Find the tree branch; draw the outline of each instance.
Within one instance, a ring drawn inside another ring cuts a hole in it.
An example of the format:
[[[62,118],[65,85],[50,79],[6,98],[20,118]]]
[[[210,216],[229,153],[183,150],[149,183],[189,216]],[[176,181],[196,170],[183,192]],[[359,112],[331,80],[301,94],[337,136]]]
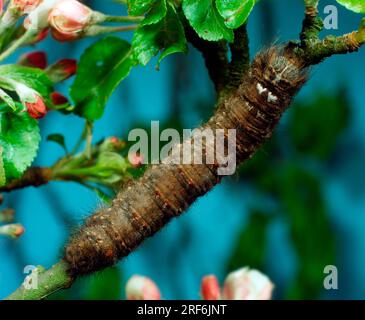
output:
[[[305,47],[318,40],[319,38],[319,34],[323,28],[323,23],[322,19],[318,15],[318,6],[319,0],[305,0],[305,18],[303,24],[302,31],[300,35],[301,43],[302,46]]]
[[[51,294],[63,289],[70,287],[74,281],[67,272],[67,264],[62,259],[61,261],[48,270],[46,270],[42,267],[38,267],[33,271],[31,275],[27,277],[23,283],[14,293],[9,296],[6,300],[40,300],[45,298]]]
[[[10,192],[19,189],[21,189],[32,186],[35,187],[39,187],[46,184],[51,180],[52,176],[52,171],[50,168],[32,167],[27,170],[21,178],[16,180],[12,181],[8,184],[6,186],[0,187],[0,192]]]
[[[228,54],[228,50],[226,41],[213,42],[205,41],[199,37],[193,29],[188,25],[186,25],[185,30],[186,36],[188,41],[198,50],[202,53],[209,75],[215,86],[216,91],[219,97],[226,89],[229,79],[229,71]]]
[[[303,58],[306,62],[307,65],[314,65],[319,63],[324,60],[324,59],[336,54],[345,54],[354,52],[358,51],[361,46],[365,44],[365,17],[361,22],[360,26],[358,30],[348,34],[339,37],[329,36],[324,39],[313,42],[303,50],[301,48],[298,52]]]
[[[234,31],[235,41],[230,45],[231,57],[231,61],[229,67],[229,82],[228,87],[231,89],[237,89],[241,83],[244,75],[250,67],[249,39],[247,31],[247,24],[245,24],[240,27]]]

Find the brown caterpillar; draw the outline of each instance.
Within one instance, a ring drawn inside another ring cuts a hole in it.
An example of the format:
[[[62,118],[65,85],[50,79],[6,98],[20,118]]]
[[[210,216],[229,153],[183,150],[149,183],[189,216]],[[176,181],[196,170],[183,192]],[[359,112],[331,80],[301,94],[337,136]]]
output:
[[[145,239],[153,235],[174,217],[178,216],[190,206],[196,199],[209,191],[220,181],[216,165],[183,165],[161,164],[150,167],[140,179],[130,182],[117,196],[109,208],[102,209],[87,219],[84,225],[70,240],[65,250],[64,260],[69,264],[69,271],[72,276],[76,276],[93,272],[114,264],[121,258],[128,255],[132,251]],[[294,96],[307,80],[307,70],[303,62],[287,48],[273,47],[259,54],[255,59],[249,71],[237,91],[219,106],[215,114],[202,128],[221,129],[237,129],[236,141],[237,163],[241,163],[252,155],[265,140],[270,137],[282,114],[290,104]],[[212,147],[206,144],[205,149]]]

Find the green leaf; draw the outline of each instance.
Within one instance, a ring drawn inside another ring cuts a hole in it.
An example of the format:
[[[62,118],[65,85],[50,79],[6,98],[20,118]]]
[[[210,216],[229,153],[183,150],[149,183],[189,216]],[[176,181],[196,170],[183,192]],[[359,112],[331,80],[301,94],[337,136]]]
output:
[[[3,149],[0,145],[0,187],[4,186],[6,183],[6,178],[4,166],[2,154],[3,154]]]
[[[125,173],[128,167],[127,164],[126,160],[119,154],[115,152],[105,151],[100,154],[97,160],[96,166],[99,168],[99,172],[100,176],[108,176],[108,174],[114,172],[121,173]]]
[[[224,22],[227,27],[234,29],[240,27],[244,23],[245,23],[251,12],[255,4],[255,0],[216,0],[217,9],[223,18],[224,18]]]
[[[78,67],[78,71],[74,82],[71,88],[71,96],[75,104],[75,113],[91,121],[97,120],[103,115],[104,109],[108,99],[120,82],[128,76],[133,65],[133,61],[131,57],[131,49],[129,43],[116,37],[107,37],[95,43],[85,51],[80,60]]]
[[[216,41],[224,39],[232,43],[234,37],[233,31],[226,26],[223,17],[219,13],[216,7],[215,0],[183,0],[183,9],[184,13],[190,24],[200,37],[206,40],[211,41]]]
[[[0,144],[3,149],[3,159],[5,172],[7,180],[15,179],[20,177],[26,169],[30,166],[37,154],[40,140],[40,136],[38,122],[30,117],[27,113],[18,114],[6,113],[2,113],[0,116]]]
[[[357,13],[365,13],[365,4],[364,0],[337,0],[338,3],[344,6],[349,10],[353,11]]]
[[[160,21],[166,16],[167,10],[166,0],[128,0],[128,6],[129,14],[133,16],[146,15],[145,19],[141,22],[141,25],[147,25],[154,24]]]
[[[4,101],[13,111],[16,111],[17,108],[13,100],[5,91],[0,88],[0,100]]]
[[[187,45],[183,27],[173,6],[169,4],[167,10],[166,16],[158,23],[139,27],[134,34],[132,42],[133,51],[136,59],[143,65],[147,65],[148,62],[161,51],[161,54],[158,61],[158,64],[167,56],[171,54],[181,52],[185,53],[187,50]]]
[[[0,67],[0,73],[1,77],[8,78],[16,81],[28,86],[36,91],[43,97],[47,97],[53,90],[53,84],[45,73],[45,72],[41,70],[36,68],[32,68],[18,65],[4,65]],[[6,89],[12,90],[12,88],[6,88],[3,86]]]
[[[67,154],[67,148],[65,143],[65,139],[63,135],[61,134],[50,134],[52,135],[48,135],[47,140],[48,141],[54,142],[61,146],[65,151]]]

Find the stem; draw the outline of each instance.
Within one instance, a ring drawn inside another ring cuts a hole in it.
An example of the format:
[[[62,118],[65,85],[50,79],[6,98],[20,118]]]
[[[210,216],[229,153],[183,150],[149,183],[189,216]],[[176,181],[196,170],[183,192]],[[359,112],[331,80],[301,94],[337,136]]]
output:
[[[199,37],[195,31],[188,24],[188,22],[185,22],[185,31],[187,39],[196,49],[200,51],[205,61],[206,68],[207,68],[209,75],[215,87],[218,97],[222,97],[225,94],[229,80],[229,73],[228,52],[227,43],[224,41],[215,42],[211,42],[205,41]]]
[[[0,188],[0,192],[10,192],[14,190],[21,189],[31,186],[35,187],[39,187],[46,184],[52,180],[52,169],[48,168],[33,167],[28,169],[20,179],[14,180],[7,184],[7,185]]]
[[[87,36],[94,36],[101,35],[106,33],[119,32],[124,32],[133,30],[137,29],[138,25],[120,26],[116,26],[112,27],[104,26],[92,25],[94,26],[90,26],[86,31],[84,35]]]
[[[86,141],[85,154],[87,159],[91,159],[92,148],[93,130],[93,123],[88,121],[87,120],[86,127]]]
[[[6,32],[8,30],[12,28],[16,25],[16,23],[19,18],[18,16],[15,16],[12,14],[7,10],[5,12],[2,17],[0,15],[0,35],[3,36]]]
[[[32,29],[29,29],[19,38],[12,43],[0,56],[0,62],[4,60],[4,59],[8,57],[13,53],[20,47],[26,43],[35,36],[36,36],[37,33],[38,32]]]
[[[86,121],[84,128],[75,145],[71,152],[71,155],[77,154],[76,153],[80,148],[82,144],[85,140],[86,133],[87,129],[87,123]]]
[[[307,65],[314,65],[319,63],[324,60],[324,59],[336,54],[345,54],[355,52],[363,45],[365,44],[365,18],[363,18],[360,25],[359,30],[339,37],[329,36],[322,40],[315,41],[304,48],[299,48],[298,54],[302,56]]]
[[[19,18],[19,17],[15,16],[7,10],[0,19],[0,51],[1,53],[3,49],[10,40],[13,35],[14,29]]]
[[[302,46],[305,47],[309,44],[319,39],[319,34],[323,28],[323,23],[322,19],[318,15],[318,6],[319,0],[305,0],[305,18],[303,22],[302,33],[301,31],[300,37]]]
[[[230,74],[229,76],[230,80],[228,86],[233,89],[236,89],[241,84],[242,78],[249,68],[250,67],[250,63],[249,40],[247,30],[247,23],[235,30],[235,38],[234,42],[230,46],[231,54],[232,56],[229,69]]]
[[[127,22],[140,22],[145,18],[142,16],[118,16],[104,15],[103,14],[104,18],[103,22],[122,22],[120,23]]]

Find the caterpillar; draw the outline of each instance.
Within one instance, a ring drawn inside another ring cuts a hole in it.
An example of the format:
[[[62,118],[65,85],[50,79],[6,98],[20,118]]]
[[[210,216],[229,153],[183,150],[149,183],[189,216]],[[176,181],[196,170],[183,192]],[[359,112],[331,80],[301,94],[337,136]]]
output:
[[[188,165],[164,164],[150,166],[141,178],[130,182],[119,192],[109,208],[102,208],[86,220],[84,224],[70,239],[65,249],[64,258],[68,265],[70,275],[75,277],[97,271],[114,264],[121,258],[126,256],[147,238],[153,235],[173,218],[183,213],[196,199],[205,194],[220,182],[221,178],[217,172],[217,164]],[[236,129],[236,158],[238,164],[251,157],[264,141],[270,137],[282,114],[289,106],[293,98],[308,78],[308,71],[304,62],[287,47],[271,47],[257,55],[238,89],[229,97],[219,105],[214,115],[201,129]]]

